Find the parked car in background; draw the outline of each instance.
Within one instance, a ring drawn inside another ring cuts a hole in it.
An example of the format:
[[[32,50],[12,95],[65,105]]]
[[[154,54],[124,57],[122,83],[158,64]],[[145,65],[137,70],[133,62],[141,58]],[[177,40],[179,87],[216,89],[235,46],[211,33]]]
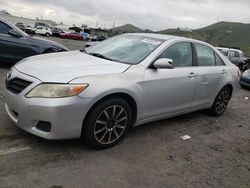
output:
[[[244,51],[242,51],[238,49],[229,48],[217,47],[218,50],[224,55],[234,64],[239,67],[240,70],[243,71],[247,70],[249,67],[248,60],[245,56],[243,52]]]
[[[34,27],[30,25],[26,25],[25,28],[25,32],[30,35],[35,35],[36,29],[35,27],[34,29]]]
[[[40,22],[36,22],[34,26],[36,28],[39,26],[45,27],[49,27],[50,29],[50,26],[48,24]]]
[[[242,88],[245,88],[250,89],[250,69],[248,70],[246,70],[242,75],[240,80],[240,84]]]
[[[21,30],[13,25],[2,20],[0,20],[0,62],[16,62],[24,58],[35,55],[40,54],[55,52],[67,51],[68,49],[64,46],[58,43],[51,41],[31,36]]]
[[[97,36],[89,36],[88,39],[88,41],[92,41],[93,42],[97,41]]]
[[[48,36],[52,36],[52,32],[50,28],[49,27],[39,26],[37,27],[36,28],[35,34],[36,33],[37,34],[44,35],[48,37]]]
[[[131,126],[135,126],[157,120],[205,109],[216,117],[224,113],[235,89],[239,83],[239,69],[213,47],[206,43],[187,38],[155,34],[126,34],[119,36],[113,37],[83,51],[75,51],[37,56],[26,59],[14,66],[7,75],[5,94],[5,109],[12,121],[28,132],[46,139],[66,139],[82,137],[89,146],[100,149],[111,147],[118,143],[125,135]],[[14,87],[20,83],[20,87]]]
[[[86,42],[85,47],[86,48],[93,46],[101,42],[96,41],[94,42]]]
[[[72,32],[68,33],[60,33],[59,36],[61,38],[69,39],[78,40],[83,40],[83,38],[81,34],[76,32]]]
[[[25,27],[23,23],[19,22],[18,22],[14,25],[23,31],[25,32]]]
[[[29,25],[26,25],[20,22],[16,23],[15,27],[16,26],[20,29],[28,34],[35,35],[35,32],[37,30],[33,27]]]
[[[52,31],[52,35],[56,37],[59,37],[60,34],[65,32],[61,29],[57,28],[54,28],[50,31]]]
[[[97,39],[95,40],[99,41],[103,41],[107,39],[107,37],[103,36],[97,36]]]

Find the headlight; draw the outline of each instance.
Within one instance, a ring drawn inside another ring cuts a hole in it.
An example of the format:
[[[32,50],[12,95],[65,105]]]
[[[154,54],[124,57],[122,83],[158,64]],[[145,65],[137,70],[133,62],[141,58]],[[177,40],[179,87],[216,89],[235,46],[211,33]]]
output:
[[[31,98],[35,97],[42,98],[60,98],[74,96],[79,94],[88,87],[88,84],[40,84],[34,88],[26,94],[26,97]]]
[[[248,70],[247,70],[242,74],[245,76],[249,74],[250,74],[250,71]]]

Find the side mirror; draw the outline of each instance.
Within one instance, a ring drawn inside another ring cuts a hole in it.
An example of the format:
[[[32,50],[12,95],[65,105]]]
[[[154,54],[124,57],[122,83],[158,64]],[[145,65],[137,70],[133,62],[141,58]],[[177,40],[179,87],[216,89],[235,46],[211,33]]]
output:
[[[156,69],[170,69],[174,68],[172,64],[173,62],[173,60],[172,59],[164,58],[160,58],[162,59],[158,59],[153,63],[155,64],[153,64]]]
[[[19,32],[13,29],[11,29],[11,31],[10,29],[8,33],[13,36],[15,37],[19,37],[18,38],[22,36]]]

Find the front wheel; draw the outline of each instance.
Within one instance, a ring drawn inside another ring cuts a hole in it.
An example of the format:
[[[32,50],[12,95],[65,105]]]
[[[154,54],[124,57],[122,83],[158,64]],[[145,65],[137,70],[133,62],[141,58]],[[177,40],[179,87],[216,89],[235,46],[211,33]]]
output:
[[[46,36],[49,37],[51,35],[48,33],[46,33]]]
[[[87,145],[93,148],[98,149],[103,149],[111,147],[115,145],[120,142],[127,132],[131,124],[132,117],[132,113],[130,105],[124,99],[120,98],[112,98],[105,100],[95,106],[88,115],[87,119],[83,125],[82,135],[84,140]]]
[[[223,114],[225,111],[231,98],[231,92],[229,88],[228,87],[224,87],[219,93],[215,99],[215,100],[212,106],[208,111],[211,115],[215,116],[219,116]]]

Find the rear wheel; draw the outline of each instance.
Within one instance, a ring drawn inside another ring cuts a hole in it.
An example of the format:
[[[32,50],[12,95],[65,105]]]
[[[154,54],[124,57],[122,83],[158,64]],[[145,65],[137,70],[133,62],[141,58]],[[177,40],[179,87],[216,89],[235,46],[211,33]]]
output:
[[[216,98],[211,108],[208,110],[211,115],[218,116],[222,115],[225,111],[231,98],[231,92],[229,88],[228,87],[224,87],[219,93]]]
[[[129,105],[126,101],[121,98],[110,98],[96,105],[93,110],[89,113],[87,118],[83,126],[82,135],[84,140],[87,145],[93,148],[98,149],[103,149],[111,147],[117,144],[124,137],[128,130],[131,124],[132,117],[132,113],[131,109]]]

